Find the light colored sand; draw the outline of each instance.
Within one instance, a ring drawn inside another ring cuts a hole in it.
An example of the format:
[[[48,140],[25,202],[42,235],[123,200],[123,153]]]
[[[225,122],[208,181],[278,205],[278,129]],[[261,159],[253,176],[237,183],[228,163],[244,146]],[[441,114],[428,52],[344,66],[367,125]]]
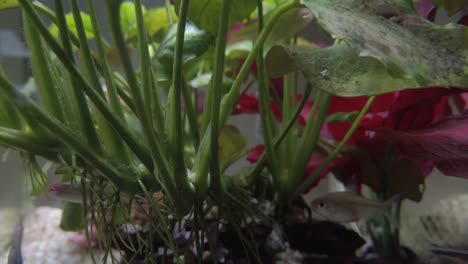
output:
[[[65,232],[59,228],[61,213],[61,209],[46,207],[40,207],[27,212],[24,222],[24,232],[22,244],[22,250],[24,263],[37,263],[60,264],[65,263],[70,264],[93,263],[93,262],[87,250],[75,244],[68,239],[76,233],[70,232]],[[8,254],[8,245],[12,234],[18,221],[18,213],[13,209],[0,210],[0,217],[3,223],[0,227],[0,247],[1,245],[0,263],[6,263]],[[103,252],[94,252],[96,263],[102,263]]]

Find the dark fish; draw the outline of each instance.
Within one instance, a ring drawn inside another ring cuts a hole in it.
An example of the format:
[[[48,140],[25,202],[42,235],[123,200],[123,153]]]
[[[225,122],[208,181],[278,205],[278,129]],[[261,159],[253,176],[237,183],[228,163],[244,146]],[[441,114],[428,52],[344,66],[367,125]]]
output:
[[[21,247],[22,247],[23,231],[23,224],[21,219],[20,222],[13,235],[12,241],[11,243],[11,247],[9,251],[8,258],[8,264],[22,264],[23,262],[22,252]]]
[[[468,251],[445,248],[441,248],[437,247],[431,250],[433,254],[447,256],[460,258],[466,261],[468,261]]]

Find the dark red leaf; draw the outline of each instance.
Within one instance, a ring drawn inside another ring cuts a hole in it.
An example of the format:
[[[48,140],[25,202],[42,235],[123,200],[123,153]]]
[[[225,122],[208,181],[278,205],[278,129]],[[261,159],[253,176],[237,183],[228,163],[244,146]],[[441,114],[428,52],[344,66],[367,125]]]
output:
[[[434,21],[437,9],[436,8],[433,4],[431,0],[419,0],[421,1],[417,2],[415,6],[418,13],[420,15],[426,18],[431,21]]]
[[[386,129],[378,129],[376,132],[376,137],[384,141],[388,144],[396,145],[404,156],[414,159],[425,160],[433,162],[436,167],[440,166],[440,169],[447,173],[447,175],[468,178],[468,171],[465,166],[458,166],[464,163],[468,163],[468,115],[459,116],[448,118],[425,129],[410,131],[398,131]]]
[[[465,26],[468,26],[468,14],[464,16],[458,21],[458,24],[461,24]]]

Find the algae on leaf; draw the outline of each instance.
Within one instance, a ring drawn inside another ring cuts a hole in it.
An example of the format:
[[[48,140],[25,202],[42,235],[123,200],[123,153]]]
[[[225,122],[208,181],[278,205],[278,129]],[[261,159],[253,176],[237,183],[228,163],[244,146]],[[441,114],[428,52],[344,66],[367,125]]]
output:
[[[402,0],[377,0],[373,1],[351,0],[308,0],[304,2],[314,15],[318,23],[335,38],[347,40],[358,49],[359,55],[373,57],[382,62],[386,67],[391,76],[395,78],[407,79],[417,84],[410,87],[437,86],[449,87],[454,86],[468,88],[468,69],[467,28],[461,25],[449,24],[445,26],[440,26],[429,22],[420,17],[414,22],[417,17],[409,6],[409,2]],[[391,20],[384,18],[381,13],[384,8],[394,7]],[[355,95],[347,93],[348,96]]]
[[[356,48],[344,44],[340,44],[326,48],[297,46],[274,46],[267,55],[266,62],[267,70],[271,77],[281,76],[286,73],[301,69],[308,81],[318,88],[334,95],[351,97],[354,96],[362,96],[375,95],[400,90],[419,87],[416,81],[409,79],[398,78],[391,76],[384,65],[373,57],[360,57]]]

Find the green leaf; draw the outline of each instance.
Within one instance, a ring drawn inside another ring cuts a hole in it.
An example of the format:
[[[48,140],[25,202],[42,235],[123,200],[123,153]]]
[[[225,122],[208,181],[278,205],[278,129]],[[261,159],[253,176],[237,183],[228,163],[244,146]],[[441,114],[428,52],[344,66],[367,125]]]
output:
[[[312,16],[309,10],[305,8],[292,8],[284,13],[278,20],[265,42],[265,51],[270,47],[283,41],[289,41],[296,34],[306,27],[312,20]],[[258,35],[258,21],[256,21],[243,28],[235,32],[234,33],[234,37],[238,40],[255,40]],[[268,21],[274,12],[272,11],[266,14],[264,19]]]
[[[328,123],[334,123],[347,121],[351,123],[354,121],[357,116],[359,112],[357,111],[346,113],[348,112],[337,112],[330,115],[326,117],[325,121]]]
[[[446,87],[453,86],[468,87],[468,56],[466,26],[450,24],[443,27],[429,22],[420,17],[420,24],[411,24],[407,18],[416,16],[412,10],[409,1],[401,0],[379,0],[371,1],[349,0],[317,0],[313,1],[307,0],[305,3],[317,19],[318,23],[336,39],[345,39],[358,48],[360,56],[374,57],[385,65],[392,76],[413,80],[420,86],[429,86],[436,85]],[[395,17],[391,19],[383,19],[381,14],[384,8],[394,8],[399,17]]]
[[[19,7],[18,1],[16,0],[0,0],[0,11]]]
[[[383,64],[373,57],[365,57],[359,56],[357,48],[353,46],[349,46],[345,44],[341,44],[322,49],[310,46],[306,47],[298,46],[274,46],[267,55],[266,61],[267,69],[271,77],[277,77],[296,70],[302,70],[307,80],[316,87],[334,95],[351,97],[356,96],[363,96],[376,95],[411,88],[415,88],[433,86],[447,86],[445,79],[424,75],[428,78],[435,78],[430,82],[424,82],[419,79],[407,78],[393,76]],[[468,74],[465,73],[460,76],[453,73],[448,65],[446,69],[439,70],[452,80],[451,85],[461,87],[468,88]],[[439,61],[448,59],[442,56]],[[433,65],[437,62],[433,60]]]
[[[247,143],[247,141],[245,137],[241,135],[239,129],[234,126],[228,125],[223,127],[220,131],[219,138],[219,158],[222,169],[223,168],[235,161],[238,156],[244,149]]]
[[[80,12],[81,17],[82,19],[85,32],[87,39],[92,39],[94,38],[94,34],[92,26],[91,19],[89,15],[83,12]],[[65,15],[67,27],[70,31],[71,32],[76,36],[78,35],[77,32],[75,23],[72,12]],[[52,24],[49,29],[50,32],[56,40],[59,36],[59,30],[56,24]]]
[[[444,8],[447,12],[448,15],[451,16],[453,15],[464,8],[464,7],[468,7],[468,2],[465,0],[433,0],[432,2],[439,8]]]
[[[123,32],[128,34],[132,30],[136,33],[136,17],[135,6],[133,2],[126,2],[128,1],[124,2],[120,5],[120,21],[121,27]],[[142,10],[145,15],[146,10],[144,6],[142,6]]]
[[[187,63],[199,57],[203,54],[210,48],[214,41],[214,39],[212,35],[206,31],[198,29],[192,24],[188,23],[186,26],[183,51],[183,62]],[[176,24],[170,27],[168,32],[158,48],[156,52],[155,61],[156,66],[158,69],[158,81],[167,80],[171,80],[172,76],[172,67],[175,49],[176,39]]]
[[[170,22],[165,8],[157,8],[149,10],[144,16],[145,27],[150,37],[158,42],[162,40],[162,39],[169,29],[170,25]],[[171,8],[172,16],[175,20],[176,14],[173,8]]]
[[[271,77],[281,76],[287,73],[300,69],[302,70],[307,80],[316,87],[334,95],[343,96],[363,96],[380,94],[417,86],[416,81],[392,77],[388,72],[384,65],[375,59],[370,57],[360,57],[355,48],[342,44],[323,49],[314,47],[280,46],[276,46],[271,49],[267,56],[266,60],[267,70]]]
[[[221,11],[222,0],[198,0],[196,1],[191,1],[189,5],[188,16],[200,29],[206,30],[215,36],[217,34],[218,20],[219,14]],[[236,0],[231,2],[230,11],[229,28],[236,23],[238,23],[249,16],[256,8],[256,1],[250,0]],[[179,9],[180,1],[177,1],[177,10]]]

